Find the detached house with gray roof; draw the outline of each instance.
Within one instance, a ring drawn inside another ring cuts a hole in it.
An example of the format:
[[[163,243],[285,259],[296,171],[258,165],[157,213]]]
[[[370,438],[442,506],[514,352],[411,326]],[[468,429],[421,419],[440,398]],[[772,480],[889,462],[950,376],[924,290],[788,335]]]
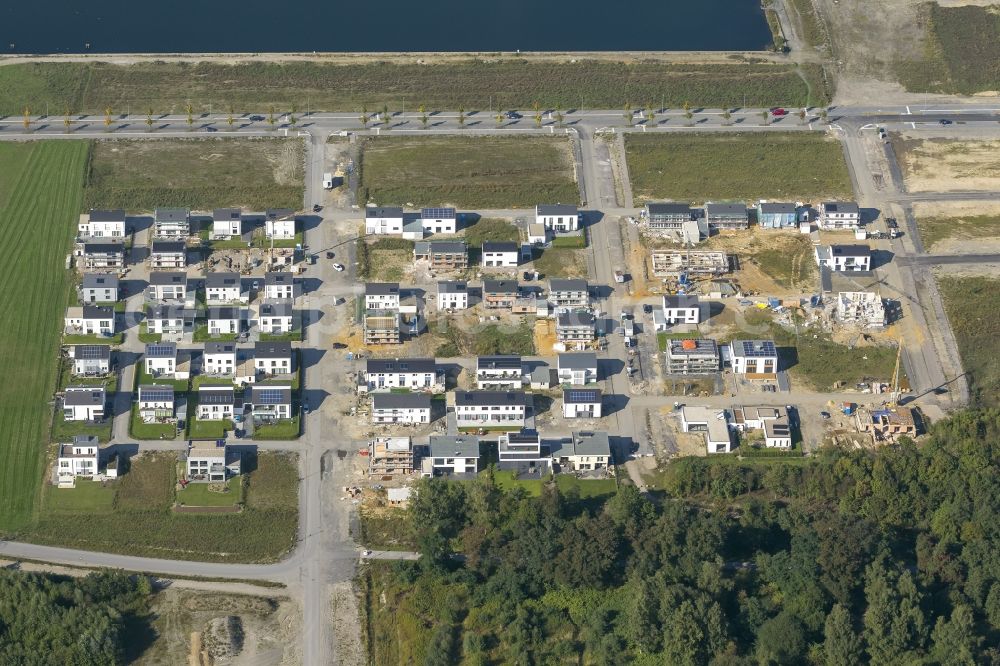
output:
[[[125,264],[125,251],[123,241],[107,239],[98,241],[88,241],[78,245],[77,255],[81,258],[82,268],[87,270],[104,269],[116,269],[123,268]]]
[[[126,228],[126,214],[123,209],[103,210],[92,209],[87,213],[81,214],[78,223],[78,237],[82,239],[105,238],[124,238]]]
[[[209,272],[205,278],[205,288],[206,302],[210,304],[245,303],[248,297],[243,293],[241,279],[239,274],[235,272]]]
[[[523,391],[455,391],[455,410],[458,428],[467,428],[507,427],[516,430],[524,427],[528,398]]]
[[[96,273],[85,273],[82,278],[80,293],[80,299],[82,303],[90,304],[99,303],[113,303],[119,300],[119,279],[116,275]]]
[[[75,345],[69,348],[69,355],[73,362],[73,376],[103,376],[110,373],[111,363],[111,347],[107,345]]]
[[[441,281],[437,283],[437,306],[439,310],[463,310],[469,308],[469,290],[466,281]]]
[[[590,306],[589,285],[585,279],[570,279],[554,278],[549,281],[549,295],[548,299],[552,306],[558,310],[562,309],[585,308]]]
[[[366,234],[371,235],[397,235],[402,234],[404,221],[403,209],[400,207],[382,207],[368,206],[365,210],[365,218]]]
[[[190,234],[190,210],[186,208],[167,208],[155,208],[154,215],[153,233],[155,237],[165,238],[186,239]]]
[[[213,239],[227,239],[236,236],[242,236],[243,224],[242,211],[237,208],[218,208],[213,211],[212,220],[212,233],[211,235]]]
[[[535,210],[535,222],[557,233],[573,232],[579,230],[580,224],[580,214],[576,205],[556,204],[550,205],[538,204]]]
[[[478,437],[471,435],[448,436],[432,435],[429,439],[428,451],[429,455],[423,459],[421,471],[423,476],[454,475],[476,475],[479,470],[480,446]]]
[[[511,267],[516,268],[519,263],[520,250],[516,242],[507,242],[489,241],[482,244],[481,255],[481,265],[484,267]]]
[[[147,289],[147,299],[154,301],[182,301],[186,300],[188,288],[188,281],[186,273],[182,271],[156,271],[149,274],[149,285]]]
[[[581,431],[572,433],[569,439],[561,440],[550,445],[550,451],[553,462],[559,466],[559,471],[591,471],[605,469],[612,463],[610,440],[607,432],[601,431]]]
[[[106,389],[102,386],[68,386],[65,390],[63,401],[63,420],[68,421],[101,421],[104,417],[104,409],[106,402]]]
[[[67,308],[65,318],[65,333],[72,335],[89,335],[109,337],[114,335],[116,331],[116,324],[114,311],[107,307],[84,305],[86,306],[76,306]]]
[[[445,378],[443,370],[438,366],[434,358],[408,358],[380,359],[368,358],[366,362],[366,368],[359,378],[358,387],[359,392],[369,392],[390,391],[394,389],[407,389],[413,391],[443,392],[445,387]]]
[[[728,230],[739,229],[747,229],[749,225],[748,211],[746,205],[741,203],[706,203],[705,208],[705,215],[707,223],[710,229]]]
[[[376,424],[422,424],[430,422],[431,408],[431,396],[426,393],[388,393],[372,393],[372,404],[371,421]]]
[[[187,264],[186,257],[187,248],[185,240],[153,240],[150,247],[150,265],[152,269],[185,268]]]
[[[592,314],[585,312],[565,312],[557,316],[556,327],[557,340],[562,343],[579,344],[592,342],[596,336],[596,321]]]
[[[856,202],[822,202],[820,206],[818,224],[819,228],[824,230],[847,229],[857,229],[861,223],[860,208]]]

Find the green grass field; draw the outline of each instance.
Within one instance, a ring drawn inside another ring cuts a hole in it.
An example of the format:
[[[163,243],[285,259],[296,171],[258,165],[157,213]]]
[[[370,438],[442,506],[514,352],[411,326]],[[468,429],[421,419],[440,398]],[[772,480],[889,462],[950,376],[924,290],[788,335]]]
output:
[[[302,142],[296,139],[265,138],[261,139],[177,139],[100,141],[95,143],[86,182],[83,204],[85,208],[124,208],[131,211],[149,211],[158,206],[183,206],[199,210],[210,210],[216,207],[244,207],[254,210],[283,207],[299,210],[303,205],[304,169]]]
[[[81,482],[76,490],[68,491],[47,487],[38,521],[19,533],[18,537],[32,542],[133,555],[193,560],[236,562],[268,562],[277,560],[294,545],[298,521],[298,471],[295,457],[287,454],[262,453],[257,456],[256,468],[245,475],[244,510],[237,514],[178,514],[170,510],[175,500],[176,458],[173,454],[145,454],[133,461],[128,472],[110,485],[114,498],[110,505],[106,494]],[[79,506],[73,504],[74,494],[82,500]],[[198,490],[190,491],[201,501]],[[220,497],[233,504],[229,495]]]
[[[579,203],[579,190],[573,178],[573,164],[570,142],[564,137],[449,137],[382,137],[365,141],[361,162],[361,199],[381,205],[404,205],[425,206],[452,205],[462,208],[517,208],[532,207],[539,202]]]
[[[997,407],[1000,403],[1000,357],[996,352],[996,342],[1000,335],[1000,279],[984,277],[949,277],[943,276],[938,279],[938,285],[958,346],[963,368],[968,372],[970,391],[973,404],[979,407]]]
[[[925,27],[922,59],[897,63],[897,74],[908,91],[970,95],[980,92],[997,90],[997,72],[1000,67],[1000,17],[993,7],[973,6],[943,7],[934,2],[928,2],[921,9],[921,22]]]
[[[72,140],[22,144],[0,143],[0,224],[5,239],[0,249],[0,278],[5,286],[0,300],[6,319],[0,329],[0,357],[6,369],[6,380],[0,388],[0,532],[18,529],[31,519],[38,497],[52,410],[49,404],[57,381],[59,349],[65,294],[70,284],[69,272],[64,269],[64,262],[75,227],[81,204],[81,189],[89,144]]]
[[[926,250],[932,250],[934,246],[942,241],[953,239],[968,240],[983,238],[995,238],[1000,237],[1000,217],[993,215],[978,215],[974,216],[950,217],[918,217],[917,225],[921,240]]]
[[[826,198],[849,198],[854,195],[840,143],[820,132],[749,133],[629,134],[624,138],[630,179],[636,201],[668,199],[696,202],[731,199],[750,202],[762,199],[817,201]]]
[[[465,241],[470,248],[481,249],[481,245],[486,241],[505,242],[519,242],[521,238],[520,231],[517,226],[504,219],[494,218],[481,218],[465,230]]]
[[[221,492],[213,489],[219,484],[211,483],[190,483],[182,490],[176,492],[176,503],[186,506],[234,506],[242,500],[242,482],[240,477],[233,477],[226,484],[227,492]]]
[[[551,247],[541,251],[540,257],[536,249],[536,258],[533,262],[534,268],[546,278],[554,277],[577,278],[586,278],[588,274],[585,251],[577,249],[568,249],[557,247]]]
[[[659,102],[676,108],[684,103],[711,106],[798,106],[827,103],[814,67],[803,67],[804,76],[811,81],[813,95],[793,64],[740,61],[712,64],[645,62],[628,63],[579,59],[572,61],[516,59],[467,60],[433,64],[378,62],[342,64],[313,62],[220,64],[147,62],[125,66],[99,62],[14,64],[0,68],[0,113],[19,115],[26,104],[43,113],[90,113],[103,115],[109,105],[115,113],[182,113],[189,100],[196,114],[225,111],[231,104],[241,111],[267,112],[272,104],[280,110],[360,111],[362,107],[416,110],[422,103],[430,111],[437,109],[531,108],[533,102],[553,108],[618,108],[630,101],[633,105]]]

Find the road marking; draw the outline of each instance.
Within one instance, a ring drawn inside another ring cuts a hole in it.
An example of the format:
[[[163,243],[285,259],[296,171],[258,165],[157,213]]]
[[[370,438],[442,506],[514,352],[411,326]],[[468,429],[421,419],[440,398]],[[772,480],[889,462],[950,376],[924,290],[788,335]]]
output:
[[[907,115],[911,115],[911,111],[909,105],[908,105],[904,108],[906,108],[906,113]]]

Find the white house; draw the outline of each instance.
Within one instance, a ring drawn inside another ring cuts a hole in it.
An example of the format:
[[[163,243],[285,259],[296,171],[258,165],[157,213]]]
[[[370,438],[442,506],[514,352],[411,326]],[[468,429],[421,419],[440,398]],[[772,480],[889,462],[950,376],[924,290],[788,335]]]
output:
[[[567,388],[563,390],[563,418],[600,418],[602,414],[602,391],[598,389]]]
[[[88,270],[99,269],[117,269],[125,266],[125,251],[123,241],[114,239],[108,240],[94,240],[85,242],[78,246],[77,254],[83,258],[83,268]]]
[[[860,227],[860,208],[856,202],[822,202],[820,205],[818,225],[823,230],[841,229],[854,229]]]
[[[178,363],[178,354],[177,345],[172,342],[158,342],[156,343],[146,343],[143,357],[145,373],[154,378],[163,375],[174,376]]]
[[[212,238],[222,239],[242,235],[242,214],[240,209],[234,208],[218,208],[213,211],[212,220]]]
[[[234,390],[232,386],[214,385],[201,385],[198,390],[198,400],[197,419],[202,420],[230,420],[234,417],[236,399]]]
[[[273,342],[256,342],[254,349],[254,366],[257,372],[267,375],[291,374],[294,370],[291,343],[286,341],[275,341]]]
[[[288,272],[266,272],[264,279],[264,297],[268,299],[293,300],[298,296],[298,284],[293,273]]]
[[[154,212],[154,224],[153,231],[155,237],[176,238],[185,238],[190,235],[190,211],[185,208],[156,208]]]
[[[227,446],[196,446],[192,444],[187,456],[186,467],[186,477],[188,482],[224,482],[234,476],[238,476],[241,472],[241,456],[238,450]]]
[[[593,383],[598,380],[598,364],[596,354],[592,352],[567,352],[558,354],[557,369],[557,375],[559,383],[581,386]]]
[[[550,234],[544,225],[539,223],[529,223],[527,227],[527,241],[529,245],[536,246],[543,246],[548,243]]]
[[[550,454],[553,462],[559,465],[567,471],[589,471],[607,469],[611,462],[610,440],[607,432],[601,431],[581,431],[571,433],[571,438],[550,443]]]
[[[522,361],[520,356],[504,355],[502,356],[482,356],[477,358],[476,380],[478,389],[503,390],[521,389],[523,387],[524,375]]]
[[[398,283],[365,283],[365,306],[366,310],[400,310],[400,289]]]
[[[701,432],[705,433],[707,453],[729,453],[731,449],[731,437],[728,412],[724,409],[685,405],[680,409],[682,432]]]
[[[98,438],[94,436],[78,436],[73,437],[72,444],[61,444],[56,465],[59,482],[64,483],[78,476],[95,476],[99,473],[100,451]]]
[[[591,313],[583,312],[565,312],[557,316],[556,325],[557,338],[559,342],[579,344],[594,341],[596,328],[596,321]]]
[[[70,356],[73,360],[73,374],[79,376],[100,376],[108,374],[110,370],[111,349],[109,345],[76,345],[70,348]]]
[[[366,234],[387,235],[402,234],[403,228],[403,209],[400,207],[370,207],[365,208],[365,218]]]
[[[240,307],[215,306],[207,308],[206,314],[207,324],[209,335],[213,336],[239,334],[241,331],[241,324],[243,317]]]
[[[147,299],[157,301],[184,301],[187,294],[187,276],[185,272],[179,271],[154,271],[149,274],[149,285],[147,289]]]
[[[115,315],[111,308],[95,306],[76,306],[67,308],[65,318],[65,329],[68,334],[82,335],[111,336],[115,334]]]
[[[785,407],[761,406],[741,406],[733,408],[733,423],[736,429],[742,432],[753,430],[764,430],[766,448],[791,448],[791,430],[787,411]]]
[[[141,418],[146,422],[160,421],[174,418],[175,412],[175,398],[173,385],[140,385],[138,389],[138,411]]]
[[[423,464],[422,473],[426,476],[438,475],[467,474],[474,475],[478,473],[478,462],[480,458],[479,438],[469,435],[457,436],[430,436],[429,441],[429,455]]]
[[[265,232],[267,238],[276,239],[291,239],[295,238],[296,232],[296,218],[292,210],[288,209],[268,209],[265,213]]]
[[[564,232],[577,231],[580,225],[580,215],[577,207],[572,205],[554,204],[556,205],[537,205],[535,213],[535,223],[544,225],[545,228],[558,233]]]
[[[269,422],[277,420],[288,419],[292,417],[292,391],[290,385],[254,385],[250,391],[250,402],[252,406],[252,416],[256,422]]]
[[[665,295],[663,298],[663,314],[665,323],[670,324],[696,324],[700,323],[700,312],[699,297],[696,295]]]
[[[205,282],[206,302],[210,304],[221,304],[241,302],[247,300],[243,294],[240,275],[235,272],[211,272],[206,275]]]
[[[590,305],[589,286],[585,279],[568,279],[554,278],[549,281],[549,295],[548,300],[557,311],[568,309],[585,308]]]
[[[468,286],[466,282],[462,281],[439,281],[437,284],[437,306],[439,310],[463,310],[469,308],[469,301]]]
[[[202,369],[203,374],[210,375],[234,375],[237,361],[236,343],[231,342],[206,342],[204,346]]]
[[[257,318],[259,331],[271,334],[291,333],[294,326],[293,307],[291,301],[265,301],[258,306]]]
[[[177,306],[165,305],[147,306],[145,316],[147,333],[175,335],[181,334],[192,328],[196,312],[195,310]]]
[[[371,421],[376,424],[418,424],[430,422],[431,408],[431,396],[426,393],[373,393],[372,398],[372,404]]]
[[[455,234],[457,230],[457,216],[455,208],[447,207],[440,207],[438,208],[422,208],[420,214],[420,220],[424,232],[434,234]]]
[[[481,261],[481,265],[485,267],[518,267],[520,251],[517,243],[511,242],[505,242],[489,241],[482,244]]]
[[[827,267],[833,271],[838,272],[871,271],[871,252],[868,245],[837,245],[819,245],[815,247],[815,256],[817,263],[820,267]]]
[[[155,269],[186,268],[186,242],[182,240],[153,240],[150,246],[150,268]]]
[[[455,411],[458,428],[497,427],[508,426],[512,429],[520,429],[524,427],[527,402],[527,395],[520,391],[455,391]]]
[[[778,370],[778,357],[775,343],[771,340],[733,340],[729,346],[729,354],[732,371],[737,374],[752,375],[764,375],[771,376],[776,374]]]
[[[123,209],[107,210],[101,210],[91,209],[89,213],[81,214],[78,225],[78,237],[83,238],[102,238],[106,237],[121,238],[125,236],[125,225],[126,215]]]
[[[68,386],[65,390],[63,401],[63,416],[65,421],[98,421],[103,419],[106,400],[106,392],[104,386]]]
[[[119,277],[110,274],[88,273],[82,276],[80,295],[81,302],[89,304],[100,303],[113,303],[119,299]]]
[[[497,450],[498,454],[497,467],[504,470],[516,470],[519,474],[538,475],[547,474],[551,468],[551,460],[550,456],[543,454],[543,448],[539,434],[534,431],[522,431],[518,432],[506,432],[499,435]]]
[[[393,389],[408,389],[412,391],[426,391],[443,392],[445,381],[444,373],[437,365],[434,358],[415,358],[373,359],[366,360],[366,368],[358,384],[359,392],[389,391]]]

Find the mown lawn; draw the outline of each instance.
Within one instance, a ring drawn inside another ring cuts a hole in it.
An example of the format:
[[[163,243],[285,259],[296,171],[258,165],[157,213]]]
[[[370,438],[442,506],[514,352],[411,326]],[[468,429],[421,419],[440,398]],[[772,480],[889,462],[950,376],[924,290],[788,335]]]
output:
[[[220,484],[214,483],[190,483],[181,490],[176,490],[176,499],[178,504],[189,506],[234,506],[242,500],[242,483],[240,477],[233,477],[225,484],[226,492],[220,492]]]
[[[298,210],[303,205],[304,167],[302,142],[296,139],[265,138],[261,139],[176,139],[100,141],[95,144],[86,183],[83,206],[106,208],[120,207],[132,211],[149,211],[165,202],[198,210],[210,210],[217,207],[244,207],[253,210],[282,207]]]
[[[152,453],[133,459],[129,471],[113,484],[114,494],[113,507],[108,511],[106,498],[97,498],[76,509],[53,488],[47,489],[45,502],[36,523],[18,533],[18,538],[32,542],[106,552],[190,560],[237,562],[273,562],[294,546],[298,523],[298,470],[295,455],[260,453],[255,460],[245,461],[245,509],[237,514],[180,514],[173,512],[178,458],[173,454]]]
[[[963,367],[967,374],[973,406],[986,407],[997,407],[1000,403],[1000,357],[997,353],[997,341],[1000,337],[1000,279],[985,277],[958,277],[942,276],[937,281],[959,350]]]
[[[423,104],[427,110],[509,108],[531,109],[533,101],[547,108],[619,108],[629,101],[634,105],[654,100],[676,108],[686,101],[694,105],[768,107],[778,105],[797,107],[827,102],[816,67],[802,67],[814,90],[810,100],[808,86],[797,73],[795,65],[752,62],[710,64],[643,62],[624,63],[581,59],[570,62],[516,59],[464,60],[435,64],[377,62],[344,64],[311,62],[222,64],[148,62],[129,65],[102,63],[30,63],[9,65],[0,70],[0,114],[20,114],[25,104],[40,110],[49,104],[52,113],[104,113],[109,106],[119,114],[130,106],[133,114],[181,112],[189,100],[196,114],[224,110],[231,104],[241,111],[266,113],[273,104],[280,110],[297,106],[301,112],[307,100],[311,111],[353,111],[381,109],[384,103],[391,109],[413,111]]]
[[[532,207],[540,202],[579,203],[579,191],[574,179],[570,141],[564,137],[485,137],[383,137],[368,140],[363,147],[361,170],[361,199],[381,205],[401,205],[428,206],[451,205],[467,209]]]
[[[255,425],[253,431],[253,439],[265,441],[272,440],[287,440],[298,439],[300,435],[300,419],[297,410],[291,419],[277,421],[269,424]],[[297,405],[293,405],[293,409],[297,409]]]
[[[0,143],[0,227],[5,241],[0,246],[0,274],[5,288],[0,295],[0,306],[5,315],[0,331],[0,359],[5,369],[5,380],[0,387],[0,532],[19,529],[30,520],[39,497],[44,457],[52,415],[51,399],[57,381],[59,348],[66,293],[70,286],[70,274],[63,268],[81,205],[81,189],[88,151],[87,142],[57,141],[20,144]]]
[[[579,479],[574,476],[566,474],[559,474],[554,477],[556,485],[561,492],[565,493],[571,489],[575,489],[579,493],[579,497],[584,499],[609,495],[614,495],[617,491],[617,484],[615,479]]]
[[[177,424],[173,422],[167,423],[147,423],[140,417],[137,405],[133,404],[131,412],[129,432],[132,437],[142,440],[174,440],[177,436]]]
[[[713,200],[736,200],[750,202],[762,199],[798,201],[816,201],[829,198],[853,198],[852,186],[840,143],[822,132],[765,132],[751,133],[714,133],[630,134],[625,137],[626,155],[633,194],[637,201],[670,199],[700,203]]]

